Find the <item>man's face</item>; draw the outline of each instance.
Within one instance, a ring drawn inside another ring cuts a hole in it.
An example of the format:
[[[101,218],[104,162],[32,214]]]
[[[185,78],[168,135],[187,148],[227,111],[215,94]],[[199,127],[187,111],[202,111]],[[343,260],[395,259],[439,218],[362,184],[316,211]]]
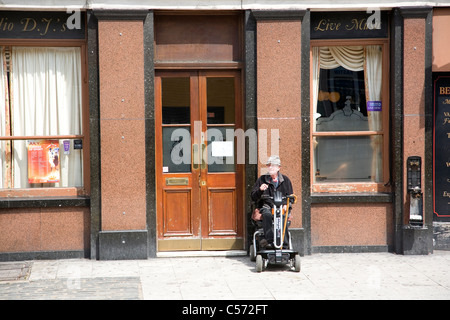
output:
[[[268,173],[273,176],[274,175],[276,175],[280,169],[281,168],[277,165],[273,164],[269,164],[267,165],[268,171]]]

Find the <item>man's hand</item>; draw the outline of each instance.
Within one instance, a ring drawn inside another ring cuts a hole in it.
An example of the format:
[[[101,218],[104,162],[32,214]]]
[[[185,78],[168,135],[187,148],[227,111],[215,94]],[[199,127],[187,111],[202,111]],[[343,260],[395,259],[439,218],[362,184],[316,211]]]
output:
[[[286,212],[287,210],[287,205],[283,205],[283,211]],[[292,214],[291,214],[289,215],[288,216],[288,221],[292,221]]]
[[[268,184],[263,184],[260,186],[260,190],[262,191],[264,191],[268,188]]]

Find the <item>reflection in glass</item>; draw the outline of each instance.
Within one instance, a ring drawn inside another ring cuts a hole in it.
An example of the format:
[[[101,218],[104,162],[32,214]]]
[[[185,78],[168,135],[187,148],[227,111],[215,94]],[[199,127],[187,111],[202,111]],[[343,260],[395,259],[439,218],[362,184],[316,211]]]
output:
[[[365,85],[364,71],[352,71],[340,66],[333,69],[320,69],[319,88],[317,111],[323,117],[329,117],[334,112],[342,109],[346,106],[346,102],[350,99],[350,108],[361,112],[363,116],[367,116]]]
[[[165,173],[190,172],[191,170],[191,150],[190,127],[163,127],[163,165]]]
[[[162,124],[190,124],[190,78],[162,78]]]
[[[314,162],[315,182],[377,182],[381,179],[382,163],[379,159],[382,153],[373,151],[380,149],[373,145],[376,144],[381,136],[356,136],[354,137],[315,137],[314,154]]]
[[[207,78],[207,124],[233,124],[235,121],[235,97],[234,78],[229,77],[218,78],[215,77],[211,78]]]

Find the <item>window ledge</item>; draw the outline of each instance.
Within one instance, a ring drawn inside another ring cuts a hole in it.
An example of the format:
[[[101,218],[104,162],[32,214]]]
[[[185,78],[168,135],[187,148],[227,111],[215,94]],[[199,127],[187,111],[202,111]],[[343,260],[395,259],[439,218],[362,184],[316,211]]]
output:
[[[311,203],[375,203],[389,203],[393,202],[393,193],[311,193]]]
[[[41,207],[45,208],[54,207],[90,207],[90,197],[79,197],[57,197],[35,198],[27,198],[23,197],[11,198],[0,198],[0,209],[11,208],[34,208]]]

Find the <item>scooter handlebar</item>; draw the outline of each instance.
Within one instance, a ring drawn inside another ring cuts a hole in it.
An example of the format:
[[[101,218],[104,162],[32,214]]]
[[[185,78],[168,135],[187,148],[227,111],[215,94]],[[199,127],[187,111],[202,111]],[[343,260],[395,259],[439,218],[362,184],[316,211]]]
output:
[[[295,204],[297,201],[297,196],[293,194],[285,196],[282,196],[282,200],[290,199],[288,200],[293,204]],[[269,199],[273,200],[274,198],[273,196],[267,195],[263,195],[262,194],[261,199]]]
[[[285,196],[290,199],[291,203],[296,204],[297,202],[297,196],[294,194],[292,194],[288,196]]]

